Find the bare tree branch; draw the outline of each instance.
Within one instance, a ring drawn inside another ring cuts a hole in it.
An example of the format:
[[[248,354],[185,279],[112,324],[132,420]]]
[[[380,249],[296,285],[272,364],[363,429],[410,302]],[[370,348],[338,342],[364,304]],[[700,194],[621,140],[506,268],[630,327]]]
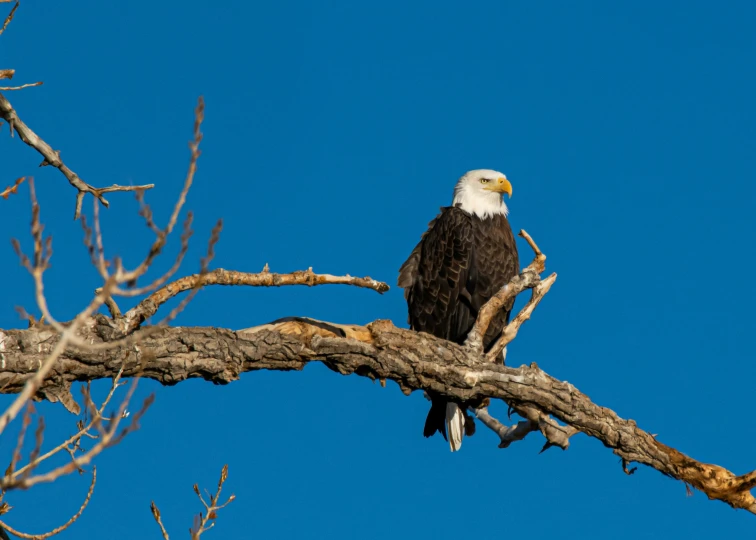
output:
[[[41,86],[43,83],[42,81],[38,81],[34,83],[29,83],[18,86],[2,87],[0,87],[0,91],[13,91],[22,90],[26,88]]]
[[[67,529],[76,522],[83,513],[91,499],[96,482],[96,467],[93,467],[92,474],[92,480],[89,489],[85,498],[77,513],[72,516],[66,523],[46,533],[33,535],[15,530],[2,521],[0,521],[0,526],[8,531],[16,537],[32,540],[44,540],[60,533]]]
[[[235,495],[232,494],[225,503],[219,504],[220,496],[223,486],[228,477],[228,465],[223,466],[215,495],[209,496],[209,502],[204,500],[200,492],[199,488],[196,483],[193,488],[204,507],[205,511],[196,516],[194,525],[190,530],[192,540],[199,540],[202,534],[213,527],[215,523],[207,524],[211,521],[217,519],[217,511],[225,507],[235,500]]]
[[[512,299],[525,290],[534,288],[541,283],[540,275],[545,269],[545,256],[527,233],[522,229],[518,235],[527,240],[535,252],[535,258],[523,271],[506,285],[480,309],[476,321],[465,342],[465,346],[479,353],[483,352],[483,339],[494,316]],[[556,273],[544,281],[550,281],[549,285],[544,285],[538,299],[530,309],[526,316],[515,325],[514,321],[503,330],[503,334],[507,332],[508,327],[510,333],[516,334],[519,327],[530,315],[535,306],[546,293],[556,278]],[[493,357],[498,356],[506,345],[502,339],[495,346],[499,350]]]
[[[13,19],[14,15],[20,4],[19,0],[15,0],[17,1],[5,19],[3,23],[2,27],[0,27],[0,35],[2,35],[7,28],[10,23]],[[2,0],[2,2],[10,2],[13,0]]]
[[[169,536],[162,522],[161,515],[159,510],[154,501],[151,501],[151,510],[154,518],[161,530],[161,533],[164,540],[169,540]]]
[[[123,186],[115,185],[104,188],[96,188],[86,183],[62,162],[59,151],[55,151],[21,120],[7,99],[0,93],[0,118],[4,119],[19,136],[22,141],[39,152],[44,158],[40,166],[51,165],[60,170],[72,186],[77,189],[76,205],[74,219],[78,219],[81,212],[81,205],[84,194],[89,193],[98,199],[106,208],[109,204],[102,194],[117,191],[141,191],[152,188],[154,184],[138,186]]]
[[[506,426],[489,414],[487,407],[472,410],[477,418],[486,426],[497,434],[500,438],[499,448],[506,448],[513,442],[522,440],[530,433],[534,431],[538,431],[538,424],[529,420],[523,420],[510,427]]]
[[[228,465],[223,466],[215,495],[208,494],[209,502],[204,499],[197,484],[194,484],[193,489],[206,510],[195,516],[193,525],[190,529],[191,540],[200,540],[201,535],[214,527],[214,521],[217,517],[217,512],[222,509],[235,500],[235,495],[232,494],[223,504],[219,503],[222,488],[228,477]],[[155,520],[160,528],[162,536],[164,540],[169,540],[169,535],[162,522],[160,511],[153,500],[151,503],[151,511]]]
[[[194,288],[198,286],[219,285],[231,286],[236,285],[263,287],[298,285],[313,286],[332,284],[342,284],[371,289],[381,293],[385,292],[390,289],[387,284],[368,277],[336,276],[328,274],[315,274],[311,269],[285,274],[272,273],[268,270],[267,266],[261,273],[249,273],[217,269],[204,274],[196,274],[181,278],[165,286],[154,293],[126,313],[124,317],[128,321],[128,325],[121,330],[125,333],[132,332],[145,320],[153,316],[162,304],[180,293]]]
[[[656,440],[653,436],[637,427],[634,421],[621,418],[611,410],[596,404],[569,383],[554,379],[533,364],[514,368],[488,362],[467,348],[425,334],[397,328],[387,321],[376,321],[367,326],[341,325],[304,319],[292,319],[235,332],[217,328],[162,328],[143,339],[137,350],[125,347],[109,352],[67,350],[42,387],[66,391],[75,380],[91,380],[114,377],[114,366],[124,366],[124,377],[136,372],[169,386],[190,378],[201,378],[222,385],[237,380],[241,373],[259,370],[301,370],[310,362],[317,361],[342,374],[356,374],[374,379],[392,379],[407,395],[414,390],[431,391],[457,401],[491,398],[551,415],[579,431],[599,440],[626,461],[641,463],[689,484],[717,500],[756,514],[756,502],[749,491],[756,479],[756,472],[740,477],[721,467],[696,461]],[[38,358],[44,358],[61,338],[46,328],[23,329],[0,332],[5,369],[0,374],[0,387],[4,393],[18,392],[33,373]],[[81,328],[83,337],[96,343],[105,341],[112,329],[100,314]]]

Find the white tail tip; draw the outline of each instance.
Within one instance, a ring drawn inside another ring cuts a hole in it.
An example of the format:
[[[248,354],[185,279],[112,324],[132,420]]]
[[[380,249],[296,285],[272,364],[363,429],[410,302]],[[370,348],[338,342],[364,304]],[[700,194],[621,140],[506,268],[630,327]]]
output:
[[[446,407],[446,423],[448,440],[450,447],[450,449],[453,453],[461,448],[464,431],[465,419],[459,406],[455,403],[451,402],[447,402]]]

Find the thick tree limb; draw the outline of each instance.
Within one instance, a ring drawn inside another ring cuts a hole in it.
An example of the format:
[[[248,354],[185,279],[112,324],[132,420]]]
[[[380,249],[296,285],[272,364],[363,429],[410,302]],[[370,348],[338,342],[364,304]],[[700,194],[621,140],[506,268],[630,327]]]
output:
[[[237,381],[241,373],[259,370],[301,370],[310,362],[317,361],[342,374],[356,374],[374,379],[395,380],[406,395],[415,390],[426,390],[460,401],[489,398],[501,399],[518,407],[531,407],[540,413],[552,415],[572,428],[599,440],[625,461],[644,464],[701,490],[710,498],[756,513],[756,501],[749,491],[756,481],[756,471],[739,477],[719,466],[699,462],[663,444],[637,426],[634,421],[621,418],[611,410],[597,405],[570,384],[553,378],[533,364],[514,368],[487,362],[467,348],[424,334],[396,328],[388,321],[376,321],[365,327],[306,320],[291,320],[235,332],[216,328],[159,328],[136,346],[123,347],[110,351],[67,350],[61,355],[40,389],[40,398],[53,391],[67,392],[73,382],[113,378],[123,365],[124,377],[136,374],[170,385],[192,378],[202,378],[219,385]],[[0,332],[3,348],[0,352],[0,386],[2,393],[18,393],[59,339],[58,334],[45,327]],[[104,342],[114,330],[100,314],[83,327],[79,335],[95,344]]]
[[[55,151],[20,119],[8,100],[0,93],[0,118],[4,119],[11,126],[11,133],[15,130],[23,142],[38,151],[44,158],[40,166],[51,165],[60,170],[70,183],[77,191],[74,219],[79,219],[83,198],[86,193],[93,194],[106,208],[109,204],[102,194],[117,191],[141,191],[153,188],[154,184],[138,186],[125,186],[115,185],[104,188],[96,188],[86,183],[62,162],[59,151]]]

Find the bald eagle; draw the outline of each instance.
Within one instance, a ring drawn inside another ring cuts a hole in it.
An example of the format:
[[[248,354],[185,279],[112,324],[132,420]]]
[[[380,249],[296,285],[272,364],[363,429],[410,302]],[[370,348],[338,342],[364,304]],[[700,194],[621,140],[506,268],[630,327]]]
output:
[[[502,194],[512,195],[512,186],[504,174],[493,170],[471,170],[461,177],[455,186],[452,206],[442,208],[438,216],[429,223],[428,229],[399,270],[398,286],[405,290],[411,329],[432,334],[437,337],[462,344],[473,326],[480,308],[520,271],[516,242],[507,218],[508,210]],[[449,402],[429,392],[432,404],[424,425],[424,437],[430,437],[438,430],[448,442],[452,453],[460,448],[463,434],[472,435],[475,425],[462,403]],[[484,338],[484,346],[487,351],[508,322],[514,299],[493,319]]]

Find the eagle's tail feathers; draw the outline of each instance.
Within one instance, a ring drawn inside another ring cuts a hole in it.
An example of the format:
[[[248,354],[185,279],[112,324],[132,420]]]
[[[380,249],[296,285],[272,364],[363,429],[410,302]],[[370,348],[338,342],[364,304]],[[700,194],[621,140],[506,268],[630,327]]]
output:
[[[452,402],[447,402],[446,407],[446,424],[448,436],[448,441],[452,452],[458,451],[461,447],[462,441],[464,434],[465,420],[463,412],[457,404]]]
[[[428,413],[424,427],[424,437],[430,437],[438,431],[446,441],[447,440],[445,417],[445,404],[442,400],[434,399],[432,401],[431,407]]]

